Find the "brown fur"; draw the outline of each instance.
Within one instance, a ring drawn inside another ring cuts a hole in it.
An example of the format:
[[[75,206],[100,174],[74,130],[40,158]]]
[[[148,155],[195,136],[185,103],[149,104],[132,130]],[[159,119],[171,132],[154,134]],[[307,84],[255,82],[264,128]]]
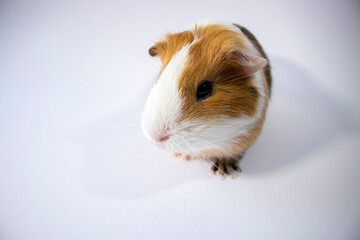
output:
[[[187,44],[194,42],[190,47],[188,58],[183,72],[178,80],[178,85],[181,97],[184,101],[180,121],[189,121],[197,119],[204,121],[215,122],[225,116],[231,118],[237,118],[245,116],[253,117],[256,114],[258,101],[260,96],[258,91],[252,82],[252,76],[246,75],[239,64],[235,61],[233,53],[241,51],[246,48],[245,41],[241,38],[239,33],[232,31],[224,26],[215,24],[206,26],[201,28],[195,28],[194,32],[189,31],[173,34],[167,34],[164,39],[156,43],[149,51],[150,56],[159,56],[162,62],[162,68],[159,77],[175,53]],[[240,155],[255,142],[261,131],[265,117],[271,86],[271,78],[270,69],[267,65],[262,72],[266,92],[264,109],[260,118],[246,136],[238,136],[234,141],[235,143],[228,148],[223,150],[215,149],[201,152],[200,155],[211,158],[228,158]],[[196,90],[198,86],[204,80],[213,81],[213,91],[212,96],[202,101],[197,101],[195,97]],[[250,32],[244,28],[236,25],[254,45],[263,58],[267,58],[264,52],[254,36]]]
[[[159,74],[159,77],[163,71],[175,53],[177,52],[183,47],[187,44],[193,42],[194,38],[193,34],[189,31],[185,31],[183,32],[171,34],[166,34],[164,38],[160,41],[156,42],[154,46],[152,46],[149,50],[149,54],[152,56],[159,56],[162,63],[162,68]]]
[[[244,27],[237,24],[233,24],[237,27],[244,33],[246,37],[250,40],[261,55],[263,57],[268,61],[267,65],[264,69],[265,76],[267,84],[267,88],[269,89],[269,94],[271,94],[272,80],[271,70],[270,62],[267,56],[267,55],[260,44],[256,38],[249,30]]]
[[[241,71],[241,67],[231,62],[231,58],[220,59],[213,58],[211,62],[207,62],[203,69],[217,69],[216,73],[222,72],[218,74],[214,81],[217,85],[218,91],[207,101],[201,102],[197,104],[188,100],[188,105],[184,105],[186,118],[190,118],[196,116],[196,111],[199,111],[199,108],[206,113],[204,117],[220,114],[232,117],[237,117],[243,113],[249,116],[255,115],[258,96],[258,92],[251,82],[251,77],[245,76]],[[270,94],[271,84],[271,79],[270,66],[268,65],[263,70],[263,77],[266,81],[265,94],[266,92],[265,105],[261,117],[247,135],[238,136],[230,147],[222,150],[216,149],[204,151],[200,153],[201,156],[211,158],[226,159],[241,155],[247,149],[254,143],[260,134],[265,119],[266,111]],[[206,57],[213,57],[208,53],[214,53],[232,51],[231,49],[244,48],[244,44],[238,40],[233,42],[220,37],[218,42],[222,47],[211,45],[205,48],[209,49]],[[255,47],[264,58],[268,59],[261,46],[253,35],[246,29],[238,26],[248,39],[253,43]],[[223,28],[221,35],[225,38],[239,38],[230,34],[224,34]],[[195,65],[192,69],[199,69],[197,73],[201,72],[201,68],[197,66],[195,61],[191,63],[189,60],[189,65]],[[188,98],[191,98],[191,84],[187,81],[188,89]],[[217,29],[212,26],[208,26],[215,31],[211,34],[216,36]],[[213,41],[215,37],[208,35],[209,41]],[[191,74],[191,71],[187,70],[185,74]],[[208,117],[213,121],[215,116]],[[196,77],[191,81],[196,82],[194,79],[200,79]],[[185,86],[180,84],[180,88]],[[227,111],[229,106],[230,112]],[[237,46],[232,45],[237,43]]]
[[[247,135],[242,135],[237,137],[237,138],[231,146],[227,149],[220,150],[218,149],[203,151],[199,154],[198,155],[203,157],[210,158],[216,157],[222,159],[232,158],[236,156],[242,155],[256,140],[260,134],[261,133],[263,124],[265,120],[266,113],[269,97],[269,90],[267,87],[266,92],[265,105],[260,119],[256,122],[255,126],[251,129]],[[264,73],[262,77],[265,77]]]
[[[207,120],[212,121],[225,116],[236,118],[241,115],[254,116],[256,109],[258,93],[251,81],[251,76],[247,76],[242,70],[241,66],[237,63],[233,56],[234,52],[242,50],[245,46],[243,41],[236,32],[232,31],[221,25],[211,25],[197,30],[196,34],[199,39],[191,45],[187,62],[181,76],[178,80],[178,84],[181,96],[185,101],[182,111],[182,117],[181,121],[189,121],[195,119]],[[214,87],[212,96],[202,101],[196,101],[195,94],[197,87],[204,79],[213,81]]]

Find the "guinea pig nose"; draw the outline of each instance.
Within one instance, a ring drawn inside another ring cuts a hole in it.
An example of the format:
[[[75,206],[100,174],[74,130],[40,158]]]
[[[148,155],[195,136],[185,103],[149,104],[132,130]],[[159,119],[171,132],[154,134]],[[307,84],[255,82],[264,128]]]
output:
[[[166,141],[167,139],[168,141],[169,136],[167,135],[165,136],[164,136],[158,139],[157,141],[162,142]]]
[[[161,133],[155,133],[157,134],[153,134],[153,136],[152,136],[155,141],[160,142],[164,142],[169,139],[169,135]]]
[[[167,131],[163,130],[164,131],[158,131],[153,133],[152,136],[153,139],[158,142],[164,142],[169,139],[169,133],[168,135]]]

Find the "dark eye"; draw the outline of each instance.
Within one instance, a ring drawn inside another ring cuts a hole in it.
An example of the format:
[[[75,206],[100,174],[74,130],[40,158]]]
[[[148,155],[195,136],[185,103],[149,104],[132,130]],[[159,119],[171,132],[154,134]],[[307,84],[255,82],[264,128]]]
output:
[[[206,80],[201,83],[200,84],[197,89],[196,93],[196,97],[197,101],[200,101],[205,99],[212,95],[213,87],[213,83],[210,81],[209,81]]]

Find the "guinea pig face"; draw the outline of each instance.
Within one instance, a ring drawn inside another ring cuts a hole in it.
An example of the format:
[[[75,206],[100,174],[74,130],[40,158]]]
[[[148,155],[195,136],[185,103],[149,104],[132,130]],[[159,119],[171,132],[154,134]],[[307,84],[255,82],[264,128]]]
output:
[[[174,34],[167,34],[164,39],[156,43],[149,51],[150,55],[161,57],[162,67],[159,76],[152,89],[145,104],[142,119],[142,127],[145,135],[159,146],[167,150],[175,152],[192,152],[226,147],[239,137],[247,133],[258,119],[264,103],[264,87],[259,70],[266,65],[266,60],[257,56],[257,52],[252,52],[251,44],[247,42],[244,35],[234,26],[229,26],[221,24],[214,24],[205,26],[196,26],[191,30]]]

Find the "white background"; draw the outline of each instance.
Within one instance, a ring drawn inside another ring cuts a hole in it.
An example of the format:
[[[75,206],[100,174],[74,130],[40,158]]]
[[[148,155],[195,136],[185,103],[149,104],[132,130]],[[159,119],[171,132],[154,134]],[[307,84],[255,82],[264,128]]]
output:
[[[360,239],[360,10],[359,1],[263,1],[143,1],[80,1],[76,0],[40,1],[13,1],[1,0],[0,5],[0,240],[98,239]],[[243,171],[235,180],[227,179],[223,181],[209,173],[210,163],[202,161],[181,162],[151,144],[142,136],[139,119],[143,103],[159,68],[159,61],[147,56],[147,50],[157,38],[167,31],[180,31],[186,29],[188,25],[203,18],[209,18],[239,23],[250,29],[257,37],[269,55],[273,68],[273,95],[263,133],[241,164]]]

